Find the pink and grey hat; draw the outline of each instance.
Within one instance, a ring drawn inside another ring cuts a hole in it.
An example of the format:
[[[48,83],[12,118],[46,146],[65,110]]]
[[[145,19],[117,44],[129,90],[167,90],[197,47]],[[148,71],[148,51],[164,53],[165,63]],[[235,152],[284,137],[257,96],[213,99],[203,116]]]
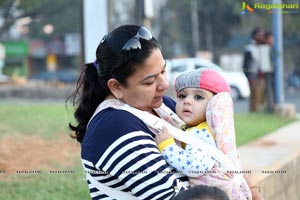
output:
[[[202,68],[194,70],[190,71],[187,71],[183,73],[176,78],[175,85],[175,89],[177,93],[183,89],[186,88],[199,88],[207,90],[217,94],[217,93],[224,92],[230,92],[230,87],[226,80],[216,71],[211,69],[205,68]]]

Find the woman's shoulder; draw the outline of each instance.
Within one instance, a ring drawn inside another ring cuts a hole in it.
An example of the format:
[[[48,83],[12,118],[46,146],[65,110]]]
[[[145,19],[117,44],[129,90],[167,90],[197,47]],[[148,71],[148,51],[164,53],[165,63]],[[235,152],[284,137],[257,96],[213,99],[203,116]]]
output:
[[[126,111],[112,108],[107,108],[97,114],[91,122],[89,126],[89,129],[99,129],[103,134],[106,132],[114,132],[115,137],[121,136],[127,133],[127,132],[138,131],[149,131],[149,130],[145,124],[138,118],[134,115]]]
[[[128,112],[123,110],[119,110],[112,108],[106,108],[97,114],[90,123],[84,138],[82,145],[82,153],[87,156],[91,150],[95,152],[96,151],[98,155],[101,155],[108,147],[121,138],[126,135],[127,138],[132,140],[139,139],[136,135],[140,132],[143,137],[147,136],[149,140],[153,139],[153,134],[143,122],[138,118],[132,114]]]
[[[112,108],[106,108],[98,113],[93,119],[90,123],[83,140],[83,146],[88,145],[88,146],[109,145],[123,136],[135,132],[141,131],[147,133],[153,137],[154,135],[142,121],[134,115],[126,111]]]

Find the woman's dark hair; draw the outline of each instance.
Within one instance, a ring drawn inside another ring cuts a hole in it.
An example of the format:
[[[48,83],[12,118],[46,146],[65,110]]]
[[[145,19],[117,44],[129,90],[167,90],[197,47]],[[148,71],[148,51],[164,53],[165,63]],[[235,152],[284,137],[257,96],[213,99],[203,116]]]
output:
[[[230,200],[227,194],[222,190],[217,187],[204,185],[199,185],[195,186],[186,190],[179,192],[177,196],[176,196],[171,200]]]
[[[140,37],[135,37],[140,29],[140,26],[132,25],[124,25],[117,28],[105,35],[96,50],[96,59],[94,63],[89,63],[85,65],[78,80],[75,91],[69,98],[75,107],[75,111],[74,115],[78,124],[76,125],[69,124],[69,128],[76,133],[72,137],[77,139],[78,142],[82,142],[86,131],[87,125],[98,105],[111,93],[107,85],[108,80],[112,78],[116,79],[120,84],[126,87],[127,85],[127,78],[131,76],[136,70],[150,55],[153,50],[159,48],[159,46],[155,38],[153,37],[148,40]],[[137,48],[128,50],[127,49],[123,50],[124,45],[133,37],[137,38],[138,42],[141,44],[141,48]]]

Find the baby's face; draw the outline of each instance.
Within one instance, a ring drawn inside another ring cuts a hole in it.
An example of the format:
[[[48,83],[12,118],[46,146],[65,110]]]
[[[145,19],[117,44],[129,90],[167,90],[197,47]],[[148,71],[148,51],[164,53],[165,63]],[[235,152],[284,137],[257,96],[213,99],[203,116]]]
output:
[[[209,91],[203,89],[197,88],[186,88],[177,93],[177,97],[176,112],[179,117],[188,125],[193,126],[195,126],[205,121],[206,121],[206,108],[209,101],[213,96],[213,93]]]

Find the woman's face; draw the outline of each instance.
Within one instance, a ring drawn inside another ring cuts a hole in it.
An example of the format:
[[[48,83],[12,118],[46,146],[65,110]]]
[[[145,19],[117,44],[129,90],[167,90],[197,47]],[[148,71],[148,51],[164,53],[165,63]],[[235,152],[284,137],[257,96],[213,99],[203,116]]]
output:
[[[138,67],[134,74],[127,79],[127,86],[120,86],[122,94],[122,100],[126,103],[132,106],[141,110],[148,111],[152,111],[153,108],[157,108],[162,104],[163,100],[162,100],[169,85],[169,84],[166,78],[165,61],[159,49],[154,49],[150,55],[141,66]]]

